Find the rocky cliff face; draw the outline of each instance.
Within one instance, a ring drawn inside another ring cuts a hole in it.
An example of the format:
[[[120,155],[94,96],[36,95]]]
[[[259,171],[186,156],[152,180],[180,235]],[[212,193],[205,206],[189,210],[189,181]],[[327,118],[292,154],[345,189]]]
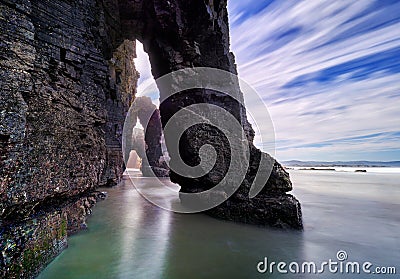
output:
[[[198,66],[218,68],[236,74],[235,58],[229,50],[229,34],[226,0],[203,1],[169,0],[82,0],[78,1],[60,0],[0,0],[0,80],[1,84],[0,109],[0,276],[6,278],[32,278],[53,257],[66,246],[66,235],[84,226],[84,218],[100,194],[93,192],[98,185],[116,185],[122,173],[121,136],[125,115],[135,93],[137,74],[132,59],[135,54],[134,38],[141,40],[149,54],[155,78],[179,69]],[[248,122],[245,109],[235,100],[217,92],[197,88],[167,99],[160,107],[161,122],[164,126],[173,114],[186,106],[197,103],[212,103],[229,111],[241,124],[246,133],[245,144],[249,146],[251,158],[246,177],[238,191],[226,202],[208,212],[214,216],[235,221],[282,227],[302,228],[300,203],[287,192],[291,190],[290,177],[274,159],[255,148],[252,143],[254,132]],[[230,158],[228,143],[218,131],[206,125],[199,125],[184,134],[182,152],[184,161],[192,166],[199,162],[199,148],[207,142],[216,148],[218,160],[214,169],[207,175],[198,179],[191,179],[173,172],[170,179],[182,185],[182,192],[196,192],[209,189],[225,174]],[[260,195],[252,199],[247,196],[258,168],[262,156],[273,166],[272,174]],[[241,95],[239,87],[235,85],[230,89]],[[172,165],[178,153],[170,152]],[[158,155],[161,150],[148,150]],[[166,92],[160,87],[162,98]],[[159,137],[158,127],[154,133]]]
[[[119,10],[116,1],[86,0],[78,1],[18,0],[1,0],[0,5],[0,81],[1,85],[0,112],[0,278],[31,277],[66,244],[66,232],[72,232],[84,224],[84,217],[93,203],[91,193],[98,185],[112,185],[117,184],[123,171],[123,162],[121,154],[121,141],[122,127],[126,112],[135,93],[138,75],[134,67],[135,43],[131,41],[123,41],[119,19]],[[41,244],[43,237],[47,242]]]

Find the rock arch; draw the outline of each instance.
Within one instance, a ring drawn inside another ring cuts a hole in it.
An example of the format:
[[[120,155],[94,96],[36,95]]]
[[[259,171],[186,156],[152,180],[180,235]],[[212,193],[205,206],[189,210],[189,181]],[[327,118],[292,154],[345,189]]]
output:
[[[153,75],[155,79],[171,72],[188,67],[211,67],[237,74],[234,55],[230,52],[227,7],[227,0],[192,1],[180,0],[160,0],[142,1],[121,1],[119,5],[123,33],[131,39],[136,38],[142,42],[145,50],[149,55]],[[180,93],[160,104],[161,120],[163,127],[173,115],[183,107],[198,103],[211,103],[219,106],[230,112],[242,125],[247,137],[247,143],[250,148],[250,164],[246,177],[238,191],[226,202],[207,212],[214,216],[235,221],[280,227],[302,228],[302,224],[300,204],[292,195],[285,193],[293,189],[288,174],[279,163],[267,154],[263,153],[253,145],[254,131],[248,121],[245,108],[235,100],[217,92],[205,89],[193,89]],[[206,143],[211,144],[217,149],[217,163],[210,173],[200,178],[194,179],[183,176],[171,171],[170,176],[172,181],[181,184],[181,192],[197,192],[209,189],[224,177],[229,163],[230,150],[226,147],[227,141],[212,128],[206,127],[197,127],[182,136],[182,146],[180,152],[184,161],[189,165],[193,166],[199,163],[199,148]],[[273,166],[271,175],[260,194],[252,199],[248,197],[249,190],[259,166],[261,156]],[[243,98],[237,81],[229,89]],[[170,151],[171,165],[175,162],[179,154]],[[160,95],[167,94],[165,89],[160,87]]]
[[[138,74],[134,66],[135,40],[140,40],[149,55],[154,78],[179,69],[199,66],[217,68],[236,74],[235,58],[229,49],[229,32],[226,0],[58,0],[0,0],[0,13],[2,20],[0,24],[0,87],[0,238],[6,240],[7,246],[0,246],[0,278],[32,278],[67,245],[67,233],[73,233],[85,226],[85,217],[100,194],[95,192],[96,187],[113,185],[119,182],[124,170],[121,148],[122,128],[127,111],[135,96]],[[229,111],[243,125],[251,152],[251,163],[245,180],[237,192],[226,202],[208,212],[214,216],[234,221],[279,227],[302,228],[300,203],[288,193],[292,188],[289,176],[279,163],[252,145],[254,132],[247,120],[246,110],[235,101],[208,90],[190,90],[160,105],[160,118],[163,126],[180,107],[196,103],[213,103]],[[212,141],[221,158],[230,157],[220,135],[213,139],[209,136],[214,132],[199,128],[183,137],[186,148],[182,158],[189,164],[195,165],[198,161],[198,148],[207,141]],[[171,172],[171,180],[180,184],[184,192],[201,191],[213,186],[226,169],[227,161],[220,160],[210,174],[195,180]],[[273,164],[273,171],[262,192],[252,200],[247,195],[262,155]],[[172,163],[178,155],[170,152]],[[231,88],[241,94],[238,85]],[[24,253],[32,258],[24,260]],[[162,87],[159,94],[165,94]],[[32,253],[33,248],[40,253]]]
[[[144,128],[143,132],[137,128],[132,129],[132,135],[128,138],[132,140],[127,142],[127,146],[124,151],[126,152],[125,159],[129,158],[130,150],[135,150],[142,161],[141,168],[142,174],[145,176],[151,176],[155,175],[159,177],[165,177],[169,176],[169,168],[163,157],[161,142],[162,134],[162,129],[159,109],[154,105],[148,96],[135,97],[135,108],[131,110],[131,126],[135,126],[138,119]],[[137,133],[134,132],[135,129]]]

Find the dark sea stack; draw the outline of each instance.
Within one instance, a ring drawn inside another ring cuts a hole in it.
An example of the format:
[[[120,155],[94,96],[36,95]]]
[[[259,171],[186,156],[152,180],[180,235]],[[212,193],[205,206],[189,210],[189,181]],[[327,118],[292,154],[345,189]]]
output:
[[[149,55],[153,74],[156,79],[171,72],[190,67],[206,67],[215,68],[227,71],[233,74],[237,74],[234,55],[230,52],[227,7],[227,0],[215,1],[154,0],[135,4],[136,14],[123,14],[122,22],[126,29],[140,22],[143,29],[138,35]],[[161,121],[164,127],[170,118],[184,107],[199,103],[206,103],[220,106],[230,113],[239,121],[246,132],[247,140],[244,144],[248,144],[250,149],[250,162],[247,173],[240,188],[224,203],[208,211],[209,215],[229,220],[260,225],[287,228],[302,229],[301,207],[299,201],[287,192],[292,190],[289,175],[280,164],[267,154],[263,153],[253,145],[254,132],[247,119],[245,108],[234,99],[224,94],[206,89],[191,89],[168,98],[165,88],[159,87],[162,99],[167,98],[160,106]],[[188,130],[182,137],[179,151],[184,162],[191,166],[199,164],[199,149],[205,144],[213,145],[217,153],[217,160],[215,166],[207,175],[194,179],[176,173],[171,170],[170,177],[172,181],[180,184],[182,192],[190,193],[199,192],[210,189],[224,177],[230,163],[230,146],[225,137],[216,129],[207,125],[198,125]],[[249,198],[249,191],[257,172],[264,172],[259,167],[259,162],[262,155],[271,167],[272,172],[262,191],[255,198]],[[170,165],[173,166],[179,155],[168,148],[169,154],[171,158]],[[234,92],[238,92],[239,98],[244,98],[238,85],[228,88]]]
[[[126,114],[135,94],[138,75],[132,62],[135,55],[135,38],[141,41],[149,55],[153,74],[155,78],[179,69],[195,67],[208,67],[220,69],[236,74],[235,59],[229,48],[229,33],[226,1],[149,0],[145,1],[118,0],[0,0],[0,266],[0,278],[32,278],[67,245],[67,235],[85,227],[85,218],[98,198],[95,189],[99,186],[110,186],[118,183],[124,169],[121,147],[122,130]],[[259,151],[252,143],[254,132],[247,120],[245,108],[228,96],[206,89],[198,89],[180,93],[160,105],[160,115],[154,115],[154,124],[146,135],[147,141],[155,147],[147,152],[152,159],[160,155],[159,144],[160,127],[156,122],[161,118],[162,126],[181,108],[194,103],[212,103],[229,111],[243,126],[250,150],[251,160],[245,179],[236,193],[221,205],[208,211],[210,215],[224,219],[260,225],[301,229],[302,225],[300,203],[288,193],[292,188],[288,173],[270,156]],[[224,174],[229,163],[229,147],[221,134],[207,125],[199,125],[188,131],[182,139],[183,159],[192,166],[199,162],[198,149],[207,142],[215,146],[220,159],[210,174],[195,180],[171,172],[171,180],[180,184],[183,192],[194,192],[212,188]],[[272,173],[263,190],[253,199],[248,194],[258,168],[258,162],[263,155],[273,168]],[[170,152],[172,163],[179,155]],[[241,94],[237,85],[231,89]],[[166,93],[160,88],[161,97]]]

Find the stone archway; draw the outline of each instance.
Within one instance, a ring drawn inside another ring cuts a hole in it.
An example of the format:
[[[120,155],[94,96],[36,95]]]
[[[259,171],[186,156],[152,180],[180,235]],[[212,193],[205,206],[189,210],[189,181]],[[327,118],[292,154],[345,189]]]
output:
[[[202,66],[221,69],[236,74],[235,59],[229,48],[229,32],[226,0],[82,0],[78,1],[64,0],[1,0],[0,5],[1,22],[0,27],[0,80],[1,86],[0,113],[0,237],[8,243],[0,249],[0,277],[33,277],[67,245],[67,233],[73,233],[85,226],[85,217],[100,194],[95,192],[97,187],[115,185],[120,181],[124,168],[121,149],[122,127],[127,112],[136,92],[137,73],[132,62],[135,55],[135,39],[140,40],[149,56],[155,78],[179,69]],[[253,146],[254,132],[247,120],[245,108],[233,100],[209,90],[190,90],[168,100],[159,107],[162,126],[182,107],[195,103],[212,103],[229,111],[243,126],[251,153],[251,161],[246,178],[239,189],[228,201],[209,211],[211,215],[229,220],[279,227],[302,228],[300,203],[288,193],[292,188],[288,173],[272,158]],[[185,144],[183,159],[191,166],[199,161],[199,147],[206,142],[214,144],[220,158],[230,158],[222,136],[210,130],[200,128],[184,135],[182,140]],[[184,192],[200,191],[212,187],[225,171],[228,161],[219,160],[210,174],[195,180],[171,172],[171,180],[181,185]],[[272,173],[262,192],[254,198],[248,198],[248,191],[263,156],[273,165]],[[179,154],[170,152],[172,163]],[[238,85],[230,89],[241,95]],[[161,87],[160,94],[166,94]]]
[[[130,110],[132,123],[130,123],[130,128],[134,127],[138,119],[144,128],[143,132],[138,128],[133,128],[126,144],[127,145],[124,151],[127,153],[125,155],[126,161],[129,156],[131,150],[135,150],[137,154],[141,159],[141,169],[143,176],[151,176],[155,175],[159,177],[169,177],[169,169],[167,163],[164,159],[162,151],[161,141],[162,135],[162,129],[159,109],[154,105],[148,96],[135,97],[135,107]]]
[[[123,33],[142,42],[145,50],[149,55],[153,75],[155,79],[171,72],[185,68],[196,67],[207,67],[221,69],[237,75],[234,54],[230,52],[229,39],[229,30],[226,0],[193,1],[179,0],[159,0],[139,1],[120,1],[119,6]],[[182,108],[193,104],[204,103],[210,103],[219,106],[231,113],[241,124],[245,132],[250,150],[250,162],[247,174],[238,191],[226,202],[208,211],[211,215],[230,220],[279,227],[289,227],[301,229],[302,225],[300,204],[292,195],[285,193],[293,189],[288,174],[278,162],[270,156],[257,149],[253,144],[254,132],[247,119],[246,110],[238,101],[226,95],[206,89],[191,89],[176,95],[160,104],[161,121],[164,128],[170,118]],[[180,153],[184,162],[194,167],[199,161],[199,148],[205,144],[212,144],[216,150],[218,159],[213,169],[208,174],[196,179],[189,178],[171,171],[170,175],[171,181],[180,184],[182,192],[197,192],[206,190],[211,188],[222,179],[228,168],[230,155],[226,140],[215,128],[197,126],[183,135],[181,139],[183,143],[178,153],[169,151],[171,167],[178,158]],[[272,172],[262,191],[254,198],[248,198],[250,187],[254,181],[262,157],[272,166]],[[237,80],[229,89],[243,99]],[[161,97],[166,98],[167,89],[159,87]]]

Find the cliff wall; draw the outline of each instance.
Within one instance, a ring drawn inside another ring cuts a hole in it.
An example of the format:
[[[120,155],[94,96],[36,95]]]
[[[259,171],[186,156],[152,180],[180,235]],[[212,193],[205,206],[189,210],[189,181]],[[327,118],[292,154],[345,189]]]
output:
[[[97,186],[114,185],[119,181],[123,171],[123,162],[121,154],[121,136],[125,115],[135,93],[138,75],[133,64],[135,53],[135,41],[123,41],[120,27],[118,2],[105,0],[60,1],[42,0],[0,0],[0,7],[0,157],[0,278],[32,277],[50,259],[66,245],[66,234],[85,226],[85,217],[97,198],[92,193]]]

